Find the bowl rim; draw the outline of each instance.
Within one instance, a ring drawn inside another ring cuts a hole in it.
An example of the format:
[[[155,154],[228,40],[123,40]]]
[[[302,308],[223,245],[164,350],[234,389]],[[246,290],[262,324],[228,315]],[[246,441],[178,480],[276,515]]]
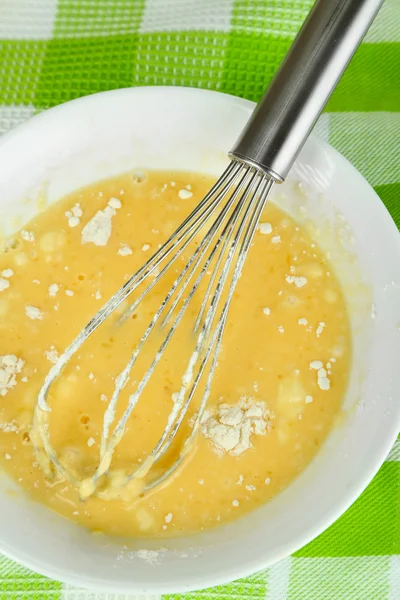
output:
[[[101,585],[90,577],[84,579],[67,570],[62,571],[36,561],[35,557],[26,555],[23,550],[19,552],[4,546],[0,536],[0,550],[5,556],[22,564],[28,568],[56,580],[79,587],[83,587],[102,592],[127,593],[131,592],[160,593],[183,593],[223,584],[258,572],[290,555],[314,539],[335,522],[354,502],[369,484],[381,466],[398,436],[400,421],[400,405],[396,417],[387,424],[387,434],[385,440],[381,441],[368,468],[368,472],[358,479],[353,487],[343,499],[322,519],[300,537],[297,537],[283,547],[273,560],[266,561],[261,553],[258,560],[246,561],[245,555],[240,569],[226,566],[213,576],[203,575],[200,582],[185,583],[183,579],[181,584],[171,586],[153,583],[146,589],[133,587],[129,588],[124,585],[120,588],[113,583],[102,581]],[[210,96],[219,97],[222,101],[253,109],[257,105],[248,100],[231,95],[205,89],[167,86],[144,86],[133,88],[124,88],[101,92],[78,98],[53,107],[35,115],[2,136],[0,140],[0,148],[12,138],[29,129],[33,124],[37,125],[50,119],[58,118],[72,105],[89,105],[106,96],[115,100],[125,95],[152,94],[171,94],[201,96]],[[397,250],[400,261],[400,235],[389,212],[372,187],[352,164],[331,145],[312,133],[310,137],[333,156],[337,162],[342,162],[367,185],[379,203],[383,218],[387,219],[386,228],[397,235]]]

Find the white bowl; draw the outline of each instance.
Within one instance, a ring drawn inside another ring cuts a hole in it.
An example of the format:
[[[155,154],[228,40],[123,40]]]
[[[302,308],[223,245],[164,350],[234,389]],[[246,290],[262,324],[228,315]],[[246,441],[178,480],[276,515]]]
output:
[[[318,535],[345,511],[367,485],[387,455],[400,429],[400,370],[397,363],[400,352],[400,241],[398,231],[377,195],[359,173],[330,146],[312,135],[300,156],[289,181],[276,189],[279,201],[301,219],[309,219],[323,225],[315,233],[331,256],[348,296],[354,340],[354,362],[350,387],[345,403],[348,412],[341,425],[336,427],[316,459],[288,489],[273,501],[236,522],[199,535],[166,542],[133,542],[127,551],[122,543],[93,535],[29,500],[22,492],[12,496],[7,492],[14,485],[5,475],[0,480],[0,550],[9,557],[45,575],[78,586],[116,593],[141,592],[155,593],[182,592],[218,584],[253,573],[292,553]],[[21,215],[23,223],[35,213],[37,192],[45,184],[50,202],[81,185],[136,167],[190,170],[218,175],[227,162],[226,155],[255,106],[244,100],[212,92],[178,88],[138,88],[103,93],[80,99],[47,111],[2,138],[0,145],[0,222],[11,231],[13,218]],[[160,549],[157,565],[151,564],[136,549]],[[341,233],[345,243],[337,244],[337,232]],[[295,182],[300,180],[305,184],[300,191]],[[360,276],[368,285],[360,286]],[[350,256],[345,247],[350,244]]]

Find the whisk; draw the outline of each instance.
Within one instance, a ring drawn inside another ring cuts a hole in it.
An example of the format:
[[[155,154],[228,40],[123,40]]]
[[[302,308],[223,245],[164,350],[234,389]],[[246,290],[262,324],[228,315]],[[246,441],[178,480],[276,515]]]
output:
[[[193,327],[195,343],[183,374],[181,387],[160,438],[144,460],[117,478],[109,478],[119,491],[132,482],[147,479],[141,492],[146,492],[166,481],[179,467],[190,449],[199,429],[210,394],[231,302],[265,204],[274,184],[284,180],[339,79],[380,7],[383,0],[318,0],[314,6],[270,86],[229,155],[231,162],[214,186],[168,240],[125,284],[97,313],[60,357],[49,372],[39,393],[35,409],[31,437],[38,460],[48,477],[56,472],[78,487],[82,499],[99,492],[99,482],[110,476],[113,453],[123,437],[127,423],[172,338],[180,325],[202,283],[206,287]],[[113,394],[105,411],[98,466],[90,477],[84,477],[63,464],[52,444],[49,431],[50,407],[48,401],[50,387],[85,341],[125,300],[137,291],[137,295],[118,321],[121,325],[137,308],[158,282],[168,274],[195,238],[201,240],[180,271],[133,351],[127,365],[116,379]],[[116,423],[116,410],[120,395],[151,335],[154,331],[163,332],[162,341],[147,370],[139,380],[120,419]],[[182,445],[178,456],[168,468],[147,481],[148,474],[167,451],[176,437],[201,382],[203,391],[190,431]]]

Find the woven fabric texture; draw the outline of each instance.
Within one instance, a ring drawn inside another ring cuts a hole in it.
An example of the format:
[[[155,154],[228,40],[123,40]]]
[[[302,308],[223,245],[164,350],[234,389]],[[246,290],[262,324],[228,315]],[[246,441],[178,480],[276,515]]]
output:
[[[0,134],[41,110],[83,95],[110,89],[142,85],[177,85],[213,89],[255,100],[259,99],[312,5],[312,0],[0,0]],[[328,530],[293,556],[257,575],[219,588],[186,595],[164,596],[164,600],[248,599],[299,600],[400,600],[400,439],[374,480],[352,507]],[[356,54],[316,127],[317,132],[346,156],[361,172],[375,189],[400,228],[400,0],[386,0],[376,20]],[[132,600],[136,597],[85,592],[35,574],[0,556],[0,600]]]

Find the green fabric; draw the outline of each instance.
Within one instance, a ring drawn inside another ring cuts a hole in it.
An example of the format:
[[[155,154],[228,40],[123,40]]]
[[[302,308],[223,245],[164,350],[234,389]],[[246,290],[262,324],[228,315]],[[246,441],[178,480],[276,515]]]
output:
[[[0,132],[4,132],[40,110],[83,95],[114,88],[142,85],[180,85],[213,89],[257,100],[273,75],[313,2],[307,0],[0,0]],[[196,600],[215,598],[293,600],[400,600],[400,443],[399,439],[391,454],[372,483],[348,511],[328,530],[293,556],[253,577],[211,590],[185,595],[164,596],[165,600],[182,598]],[[400,0],[386,0],[381,12],[355,56],[317,125],[317,132],[343,153],[371,182],[400,228]],[[87,593],[32,573],[0,556],[0,600],[53,599],[111,600],[113,596]]]

